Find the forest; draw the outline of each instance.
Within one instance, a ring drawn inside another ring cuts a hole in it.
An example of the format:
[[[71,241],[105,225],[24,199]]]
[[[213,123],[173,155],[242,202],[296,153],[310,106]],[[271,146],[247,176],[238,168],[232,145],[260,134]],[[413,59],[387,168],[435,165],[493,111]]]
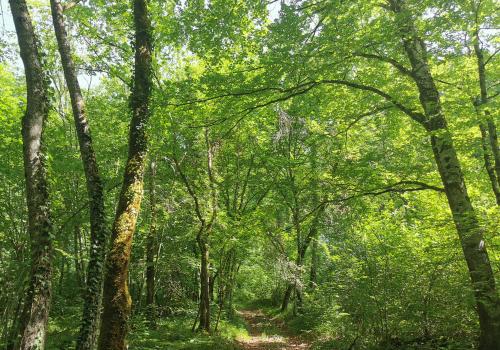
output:
[[[500,3],[492,0],[1,0],[0,45],[0,350],[157,350],[432,350],[500,350],[500,150],[498,141],[500,80]]]

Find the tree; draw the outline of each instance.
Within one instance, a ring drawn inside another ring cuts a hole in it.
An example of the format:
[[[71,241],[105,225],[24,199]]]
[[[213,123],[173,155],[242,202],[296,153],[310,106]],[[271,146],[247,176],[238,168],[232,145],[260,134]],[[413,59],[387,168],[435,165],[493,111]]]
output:
[[[156,169],[157,165],[155,160],[150,160],[149,187],[150,213],[151,218],[150,221],[150,226],[147,237],[146,246],[146,306],[149,310],[149,320],[152,327],[154,327],[156,321],[155,298],[155,261],[157,246],[156,242],[157,240],[157,221],[158,211],[156,197]]]
[[[481,142],[483,150],[484,164],[490,180],[492,189],[496,199],[497,205],[500,205],[500,150],[498,140],[496,125],[488,105],[495,96],[490,96],[487,84],[487,76],[486,67],[488,62],[485,58],[484,49],[481,47],[479,18],[481,10],[481,0],[475,6],[474,11],[475,23],[473,35],[473,49],[477,62],[477,73],[479,85],[479,90],[480,94],[474,100],[474,106],[480,119],[479,126],[481,134]]]
[[[178,147],[177,140],[174,141],[173,161],[176,169],[192,200],[194,205],[194,210],[199,223],[198,231],[196,236],[196,240],[200,253],[200,268],[199,277],[200,285],[199,308],[197,317],[199,321],[198,330],[210,332],[210,262],[209,257],[210,251],[209,238],[217,217],[218,208],[216,184],[214,170],[214,162],[216,143],[210,139],[208,130],[206,128],[204,134],[206,158],[206,174],[208,182],[208,199],[205,203],[201,203],[199,196],[190,180],[186,175],[182,168],[177,151]],[[178,137],[175,134],[174,138]]]
[[[500,349],[500,300],[495,285],[495,279],[489,259],[483,235],[483,230],[480,225],[468,195],[460,163],[458,159],[442,108],[438,91],[432,76],[427,59],[427,49],[425,43],[417,34],[412,18],[412,14],[402,0],[390,0],[390,8],[395,14],[395,20],[399,29],[402,43],[412,68],[411,76],[418,88],[420,101],[425,114],[413,114],[412,118],[424,126],[429,133],[435,159],[445,190],[448,201],[463,249],[474,291],[481,330],[480,349]]]
[[[133,87],[131,94],[130,106],[132,115],[130,126],[129,151],[115,218],[112,229],[110,249],[106,259],[106,271],[104,281],[103,304],[103,311],[98,348],[102,350],[124,350],[126,346],[126,338],[128,323],[131,307],[131,300],[127,285],[128,271],[131,249],[132,239],[140,209],[143,187],[143,180],[147,151],[146,127],[150,115],[149,106],[152,84],[152,33],[147,0],[134,0],[133,5],[135,36],[135,57]]]
[[[26,2],[22,0],[11,0],[10,5],[18,39],[21,57],[24,65],[27,90],[27,101],[26,110],[22,120],[23,153],[26,187],[26,197],[28,208],[28,232],[30,236],[31,252],[31,268],[29,285],[24,304],[20,322],[19,331],[20,339],[17,348],[22,349],[44,349],[51,298],[52,254],[50,206],[43,137],[44,127],[49,114],[50,104],[48,98],[48,85],[40,57],[38,45]]]
[[[85,174],[89,201],[89,210],[91,229],[90,255],[87,274],[87,282],[85,290],[83,312],[77,350],[89,350],[93,348],[96,340],[100,310],[100,304],[102,293],[102,268],[104,264],[105,248],[107,234],[104,203],[103,182],[100,175],[90,133],[90,129],[86,115],[85,106],[78,79],[74,62],[71,56],[71,49],[65,26],[62,4],[57,0],[50,0],[53,23],[66,82],[70,96],[75,125],[80,148],[80,152]]]

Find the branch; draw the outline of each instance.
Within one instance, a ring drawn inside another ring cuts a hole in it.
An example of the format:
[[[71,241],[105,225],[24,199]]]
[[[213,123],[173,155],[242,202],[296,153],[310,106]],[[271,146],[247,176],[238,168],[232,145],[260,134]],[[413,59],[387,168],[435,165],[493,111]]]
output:
[[[175,154],[172,156],[174,163],[175,167],[179,173],[181,179],[185,185],[187,190],[189,194],[192,198],[194,202],[195,206],[195,211],[198,218],[203,227],[204,227],[205,221],[201,212],[199,201],[197,196],[194,190],[190,184],[186,176],[182,170]]]
[[[433,190],[437,192],[443,193],[445,192],[444,188],[432,185],[427,184],[419,181],[407,180],[403,180],[396,183],[380,188],[371,190],[364,192],[358,193],[345,197],[327,200],[325,200],[320,203],[309,212],[302,217],[299,221],[300,223],[307,219],[310,216],[316,213],[317,211],[330,204],[338,204],[346,202],[352,199],[359,198],[367,196],[376,196],[392,192],[399,193],[412,192],[426,190]],[[401,188],[396,188],[401,185],[415,185],[419,187]]]
[[[358,115],[352,116],[348,116],[350,117],[354,117],[355,119],[348,124],[345,128],[345,129],[334,134],[332,137],[335,137],[341,134],[346,133],[346,136],[349,130],[358,122],[362,119],[366,117],[374,115],[378,113],[389,109],[395,106],[391,105],[393,104],[389,105],[385,105],[380,107],[374,108],[374,109]]]
[[[394,59],[387,57],[375,54],[366,53],[360,52],[354,52],[353,55],[370,59],[376,59],[380,61],[385,62],[390,64],[397,69],[402,73],[408,76],[413,77],[413,75],[412,71]]]
[[[484,63],[484,66],[486,66],[493,57],[500,52],[500,48],[499,48],[495,50],[496,51],[492,53]]]
[[[326,79],[318,82],[321,83],[334,84],[348,86],[357,89],[371,92],[376,94],[382,97],[389,102],[416,121],[421,124],[425,124],[426,118],[424,114],[415,111],[407,107],[401,103],[392,96],[385,92],[379,89],[372,86],[362,84],[344,80],[340,80],[334,79],[330,80]]]
[[[68,10],[69,10],[77,5],[82,1],[80,0],[76,0],[71,2],[70,2],[64,5],[63,6],[63,12],[67,11]]]
[[[347,197],[331,200],[327,200],[321,204],[328,204],[332,203],[336,204],[341,203],[347,201],[351,199],[358,198],[366,196],[376,196],[391,192],[398,193],[412,192],[426,190],[433,190],[441,193],[445,192],[444,188],[439,187],[432,185],[427,184],[419,181],[408,180],[405,180],[389,185],[385,187],[364,192],[356,194]],[[401,188],[397,187],[401,185],[415,185],[419,187]]]
[[[59,232],[61,232],[64,227],[74,218],[78,215],[86,208],[90,205],[90,201],[87,201],[82,205],[65,220],[63,222],[59,227]],[[118,187],[122,184],[122,182],[118,182],[107,189],[106,192],[109,192]]]

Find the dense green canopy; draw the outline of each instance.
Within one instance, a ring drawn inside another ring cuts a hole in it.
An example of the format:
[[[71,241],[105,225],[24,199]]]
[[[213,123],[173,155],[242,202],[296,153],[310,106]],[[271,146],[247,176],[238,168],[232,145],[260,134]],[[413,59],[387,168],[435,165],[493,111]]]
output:
[[[0,349],[119,349],[223,349],[500,349],[500,152],[498,140],[500,78],[498,3],[492,0],[306,0],[62,1],[3,0],[0,43]]]

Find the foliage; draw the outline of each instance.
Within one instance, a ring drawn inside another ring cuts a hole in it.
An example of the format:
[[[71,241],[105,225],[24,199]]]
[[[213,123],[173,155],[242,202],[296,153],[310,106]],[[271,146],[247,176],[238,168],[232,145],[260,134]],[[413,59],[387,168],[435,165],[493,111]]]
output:
[[[479,327],[473,288],[429,139],[430,133],[383,95],[332,81],[346,81],[379,89],[414,111],[423,112],[416,84],[408,73],[410,62],[401,43],[397,17],[378,1],[311,1],[189,1],[150,1],[155,42],[152,115],[148,130],[150,148],[149,161],[156,161],[155,303],[156,327],[151,327],[146,304],[146,246],[153,215],[149,183],[152,173],[146,173],[144,198],[133,242],[128,282],[133,303],[129,340],[132,349],[238,349],[237,338],[251,337],[237,311],[262,308],[269,317],[285,322],[291,333],[305,335],[316,349],[473,349],[478,345]],[[489,118],[498,126],[498,29],[497,5],[492,0],[406,1],[417,32],[426,44],[428,61],[459,158],[468,192],[482,229],[497,286],[500,281],[500,215],[485,166],[479,124]],[[71,110],[45,1],[30,3],[52,89],[52,111],[45,131],[49,171],[54,253],[53,295],[47,350],[75,346],[83,291],[90,247],[86,188]],[[130,3],[118,1],[79,1],[65,12],[98,162],[105,185],[107,215],[111,223],[118,196],[128,144],[129,100],[133,53]],[[30,254],[22,161],[21,120],[27,100],[20,62],[12,57],[14,27],[10,32],[0,39],[0,304],[0,348],[9,342],[19,319],[30,268]],[[220,314],[219,328],[210,335],[191,332],[199,301],[200,252],[196,242],[201,219],[216,211],[209,238],[213,328]],[[479,111],[474,101],[481,95],[473,36],[479,30],[480,47],[488,62],[485,73],[490,99]],[[278,312],[289,286],[293,288],[289,310]],[[207,165],[209,152],[213,152],[212,169]]]

